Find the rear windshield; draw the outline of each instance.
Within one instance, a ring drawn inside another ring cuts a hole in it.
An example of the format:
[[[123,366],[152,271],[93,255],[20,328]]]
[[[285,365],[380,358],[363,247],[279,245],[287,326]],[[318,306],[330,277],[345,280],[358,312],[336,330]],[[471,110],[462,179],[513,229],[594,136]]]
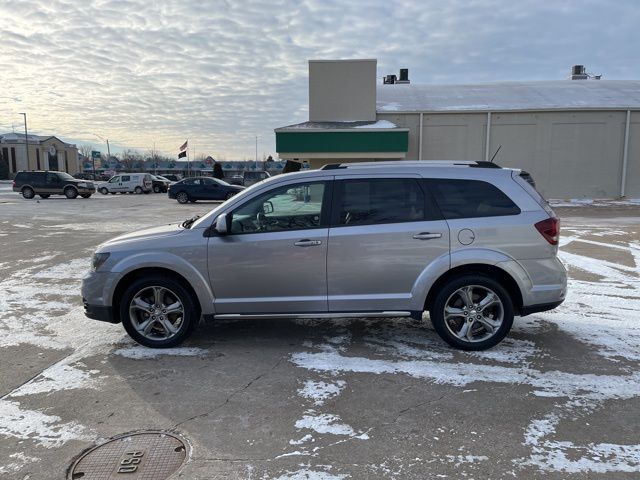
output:
[[[447,179],[429,179],[425,181],[429,189],[433,194],[445,218],[450,219],[486,217],[514,215],[518,215],[521,211],[509,197],[492,184],[483,181],[475,180]]]

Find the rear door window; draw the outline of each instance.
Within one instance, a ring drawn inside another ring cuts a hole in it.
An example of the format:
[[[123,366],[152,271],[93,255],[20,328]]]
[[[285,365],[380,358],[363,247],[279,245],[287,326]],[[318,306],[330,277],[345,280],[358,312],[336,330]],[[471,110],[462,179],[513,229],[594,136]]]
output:
[[[337,189],[335,199],[332,225],[340,226],[352,226],[412,222],[436,219],[440,216],[426,197],[417,179],[409,178],[365,178],[361,179],[349,179],[336,182]]]
[[[426,179],[425,183],[434,196],[439,207],[446,219],[472,218],[514,215],[518,215],[521,211],[510,198],[495,186],[487,182],[476,180],[452,179]]]

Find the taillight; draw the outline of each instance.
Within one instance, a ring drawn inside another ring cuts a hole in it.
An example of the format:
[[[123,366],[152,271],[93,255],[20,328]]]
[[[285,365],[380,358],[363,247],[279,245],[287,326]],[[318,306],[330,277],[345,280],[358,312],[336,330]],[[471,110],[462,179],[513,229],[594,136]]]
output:
[[[559,240],[560,232],[560,221],[557,217],[552,217],[545,220],[538,222],[534,225],[535,227],[546,240],[552,245],[557,245]]]

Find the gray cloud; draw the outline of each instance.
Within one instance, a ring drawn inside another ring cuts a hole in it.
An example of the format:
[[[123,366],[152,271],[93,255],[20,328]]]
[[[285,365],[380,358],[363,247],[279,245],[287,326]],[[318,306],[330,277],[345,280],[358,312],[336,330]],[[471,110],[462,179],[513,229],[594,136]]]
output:
[[[613,2],[579,1],[560,2],[477,0],[420,1],[320,0],[227,1],[47,0],[0,1],[0,131],[20,122],[17,112],[27,111],[33,132],[54,133],[70,141],[100,142],[92,133],[107,137],[119,147],[150,148],[154,142],[159,149],[173,155],[186,137],[197,151],[233,158],[253,157],[255,134],[260,136],[260,153],[274,153],[273,128],[307,119],[307,59],[312,58],[379,58],[379,76],[407,66],[415,83],[463,83],[512,80],[565,78],[572,63],[584,63],[593,71],[615,79],[639,78],[637,54],[640,49],[640,10],[634,0]]]

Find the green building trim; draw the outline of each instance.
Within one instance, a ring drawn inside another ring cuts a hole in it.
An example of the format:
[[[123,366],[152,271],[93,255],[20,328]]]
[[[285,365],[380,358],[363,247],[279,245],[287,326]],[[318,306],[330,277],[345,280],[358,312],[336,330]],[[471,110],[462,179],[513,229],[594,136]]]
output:
[[[409,129],[394,129],[386,131],[352,131],[276,131],[276,152],[281,153],[334,153],[399,152],[406,153],[408,149]]]

